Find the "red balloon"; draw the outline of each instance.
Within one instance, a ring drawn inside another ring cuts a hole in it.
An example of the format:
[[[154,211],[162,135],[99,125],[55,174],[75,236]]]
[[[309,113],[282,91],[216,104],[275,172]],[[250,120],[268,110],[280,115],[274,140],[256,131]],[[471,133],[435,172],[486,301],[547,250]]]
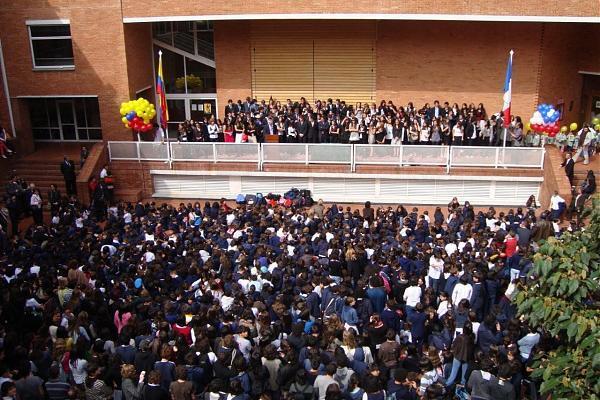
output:
[[[140,118],[136,116],[136,117],[133,118],[132,121],[134,124],[138,124],[141,120]]]
[[[553,138],[554,137],[558,134],[556,133],[558,132],[552,131],[548,133],[548,136]]]

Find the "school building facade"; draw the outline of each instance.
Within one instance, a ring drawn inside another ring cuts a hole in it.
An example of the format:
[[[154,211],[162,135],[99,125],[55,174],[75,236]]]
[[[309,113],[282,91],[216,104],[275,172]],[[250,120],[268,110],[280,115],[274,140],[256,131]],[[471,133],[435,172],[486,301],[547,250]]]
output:
[[[411,2],[375,1],[319,1],[267,0],[259,2],[223,2],[103,0],[35,0],[23,2],[5,2],[0,18],[1,67],[0,124],[15,135],[20,150],[31,152],[38,145],[49,142],[132,140],[132,133],[123,127],[119,113],[120,103],[141,96],[154,101],[158,49],[162,49],[171,131],[183,120],[211,114],[221,118],[228,99],[258,98],[284,100],[341,98],[352,104],[390,100],[399,105],[412,101],[417,107],[434,100],[484,104],[489,113],[501,110],[502,90],[509,49],[515,50],[513,69],[513,113],[528,119],[539,102],[552,103],[563,109],[563,122],[582,122],[600,113],[600,4],[597,0],[534,1],[476,2],[455,0]]]

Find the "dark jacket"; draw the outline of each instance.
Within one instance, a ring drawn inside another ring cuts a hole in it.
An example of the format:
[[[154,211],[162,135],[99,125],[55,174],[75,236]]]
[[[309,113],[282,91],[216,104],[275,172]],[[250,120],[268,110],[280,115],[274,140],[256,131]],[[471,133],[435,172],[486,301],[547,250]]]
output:
[[[60,169],[63,176],[65,180],[74,180],[76,179],[75,166],[74,162],[71,160],[67,162],[66,160],[61,163]]]
[[[462,362],[469,362],[473,360],[474,356],[474,335],[469,335],[461,334],[457,336],[452,345],[452,350],[454,357],[458,360]]]
[[[502,333],[500,332],[494,334],[491,329],[486,326],[485,324],[481,324],[479,328],[477,333],[478,345],[483,352],[487,354],[489,351],[491,345],[499,345],[502,338]]]
[[[154,369],[154,363],[157,361],[155,353],[149,351],[143,352],[140,351],[135,354],[134,363],[137,372],[140,373],[145,370],[147,374]]]

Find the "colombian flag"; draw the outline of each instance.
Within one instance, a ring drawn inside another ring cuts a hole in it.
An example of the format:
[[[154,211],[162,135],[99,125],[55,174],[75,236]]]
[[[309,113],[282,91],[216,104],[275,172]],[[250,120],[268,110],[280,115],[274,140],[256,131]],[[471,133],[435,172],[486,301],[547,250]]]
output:
[[[158,70],[156,88],[156,92],[158,96],[158,101],[159,109],[157,114],[158,124],[162,127],[165,132],[167,131],[168,113],[165,91],[164,81],[163,77],[162,60],[162,51],[158,50],[159,59]]]

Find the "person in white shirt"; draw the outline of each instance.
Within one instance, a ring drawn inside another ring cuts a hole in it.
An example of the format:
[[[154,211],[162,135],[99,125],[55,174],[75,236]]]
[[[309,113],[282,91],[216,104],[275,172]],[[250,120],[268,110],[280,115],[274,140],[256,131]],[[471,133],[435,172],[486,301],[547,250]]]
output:
[[[435,249],[429,261],[428,278],[428,287],[431,287],[437,295],[439,289],[439,284],[441,275],[443,272],[444,265],[444,261],[440,258],[439,250]]]
[[[537,345],[540,339],[540,334],[534,330],[531,326],[528,326],[528,333],[522,338],[517,342],[522,360],[524,361],[528,360],[534,347]]]
[[[249,361],[251,356],[252,346],[251,342],[247,339],[250,334],[250,329],[246,326],[238,326],[238,333],[234,337],[240,351],[245,359]]]
[[[43,218],[42,199],[37,189],[33,189],[33,192],[30,199],[30,205],[32,212],[33,218],[36,225],[43,225]]]
[[[420,302],[421,298],[422,290],[417,284],[417,280],[413,278],[410,282],[410,287],[406,288],[403,296],[403,300],[405,301],[407,307],[415,308],[416,304]]]
[[[447,245],[446,243],[445,250],[449,257],[450,256],[457,251],[458,248],[455,242],[449,242]]]
[[[212,142],[217,142],[219,138],[219,127],[215,122],[214,118],[211,118],[211,119],[207,128],[208,129],[208,133],[209,141]]]
[[[164,141],[165,137],[163,128],[158,125],[159,124],[154,123],[155,133],[154,141],[156,142],[160,142]]]
[[[464,299],[470,300],[472,293],[472,286],[468,282],[467,277],[464,275],[460,277],[458,284],[457,282],[452,293],[452,304],[459,304],[460,301]]]
[[[564,208],[561,208],[561,203],[565,204],[566,207],[566,201],[559,195],[558,191],[555,191],[553,195],[551,196],[550,203],[549,207],[551,211],[551,218],[554,220],[559,219]]]
[[[462,145],[463,136],[463,132],[462,121],[461,121],[455,125],[452,129],[453,144],[457,145]]]
[[[441,292],[439,298],[440,301],[437,310],[437,314],[439,319],[441,320],[444,315],[451,309],[451,303],[450,305],[449,295],[445,292]]]
[[[103,179],[107,177],[108,175],[108,166],[105,165],[100,172],[99,177],[100,175],[100,179]]]
[[[154,253],[149,250],[145,253],[144,254],[144,260],[146,264],[148,264],[154,261],[155,259],[156,258]]]

